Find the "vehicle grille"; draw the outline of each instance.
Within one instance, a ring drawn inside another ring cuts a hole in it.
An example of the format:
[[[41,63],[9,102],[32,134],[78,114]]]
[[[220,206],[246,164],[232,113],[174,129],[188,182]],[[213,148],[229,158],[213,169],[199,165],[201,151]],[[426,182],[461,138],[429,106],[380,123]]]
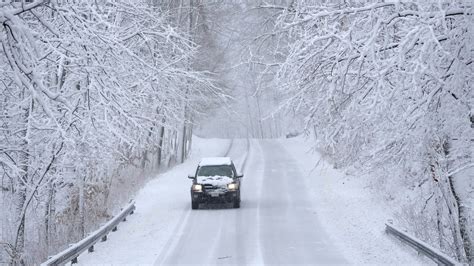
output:
[[[206,191],[210,191],[219,189],[219,187],[211,185],[212,184],[204,184],[204,188]]]
[[[218,191],[220,192],[224,192],[228,190],[224,187],[215,186],[210,184],[204,184],[203,187],[204,187],[204,191],[209,192]]]

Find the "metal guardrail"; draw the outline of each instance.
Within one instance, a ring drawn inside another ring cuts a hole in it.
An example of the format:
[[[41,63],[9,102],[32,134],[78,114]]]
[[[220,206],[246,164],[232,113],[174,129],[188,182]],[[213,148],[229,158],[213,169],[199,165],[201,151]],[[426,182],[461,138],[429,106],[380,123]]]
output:
[[[116,231],[117,227],[120,222],[125,221],[127,216],[133,214],[135,207],[135,202],[131,201],[127,206],[123,208],[121,212],[97,230],[93,232],[88,236],[77,243],[73,244],[67,249],[55,255],[50,257],[47,261],[41,264],[41,266],[50,266],[61,265],[69,262],[73,263],[77,263],[78,256],[86,250],[90,252],[94,252],[94,246],[99,240],[103,241],[107,241],[107,236],[110,231]]]
[[[444,254],[440,251],[431,246],[424,242],[409,234],[389,223],[385,223],[386,227],[385,232],[393,235],[405,243],[411,246],[435,262],[442,265],[463,265]]]

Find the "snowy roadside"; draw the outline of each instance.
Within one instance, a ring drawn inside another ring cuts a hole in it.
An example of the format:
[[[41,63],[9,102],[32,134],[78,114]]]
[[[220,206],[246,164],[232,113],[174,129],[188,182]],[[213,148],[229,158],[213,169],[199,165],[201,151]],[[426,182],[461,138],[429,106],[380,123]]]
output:
[[[336,246],[341,250],[350,263],[358,265],[363,264],[393,264],[408,265],[435,264],[429,260],[423,257],[409,247],[405,246],[385,233],[384,223],[389,219],[393,219],[395,214],[369,186],[367,180],[346,174],[339,170],[333,168],[331,164],[321,158],[321,155],[310,148],[309,142],[302,136],[294,138],[279,140],[291,156],[295,158],[298,163],[313,197],[315,206],[317,207],[319,220]]]
[[[119,224],[118,231],[109,234],[107,242],[97,244],[93,253],[85,253],[78,258],[79,265],[86,265],[97,264],[98,262],[110,264],[128,264],[132,261],[136,264],[153,264],[163,247],[167,245],[167,241],[180,236],[172,236],[174,229],[184,221],[189,208],[189,189],[190,181],[185,177],[194,170],[201,157],[212,156],[222,156],[226,151],[229,145],[229,140],[221,139],[203,139],[194,136],[191,157],[182,164],[177,165],[148,182],[137,194],[135,214],[128,217],[126,222]],[[123,243],[124,238],[127,242]]]

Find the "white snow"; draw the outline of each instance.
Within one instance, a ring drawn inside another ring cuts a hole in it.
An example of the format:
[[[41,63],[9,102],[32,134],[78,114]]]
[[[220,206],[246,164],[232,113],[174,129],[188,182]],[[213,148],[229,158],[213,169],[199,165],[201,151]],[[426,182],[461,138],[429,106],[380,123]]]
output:
[[[364,264],[383,265],[387,264],[410,265],[429,264],[434,262],[417,254],[412,248],[405,246],[385,233],[385,221],[394,218],[394,213],[373,190],[367,181],[355,176],[348,175],[336,169],[317,152],[311,149],[308,141],[303,136],[281,140],[283,147],[296,159],[309,187],[317,209],[319,220],[336,246],[343,252],[344,256],[352,264],[360,265]]]
[[[201,155],[217,154],[226,150],[227,143],[222,140],[205,140],[199,139],[193,141],[194,148],[191,158],[150,182],[140,192],[136,199],[137,212],[120,225],[117,232],[109,234],[109,240],[105,243],[99,243],[92,254],[85,253],[79,257],[79,263],[85,265],[101,263],[114,264],[151,264],[181,255],[180,247],[186,248],[188,253],[198,247],[183,245],[188,240],[193,243],[200,242],[200,234],[192,230],[197,230],[205,232],[215,230],[228,232],[209,241],[218,245],[212,255],[219,255],[223,252],[231,252],[225,248],[217,248],[222,244],[233,246],[234,242],[224,235],[236,233],[240,222],[244,222],[247,233],[241,240],[250,245],[237,253],[262,265],[262,251],[267,260],[270,250],[262,247],[272,242],[272,236],[278,232],[267,235],[272,226],[262,226],[265,222],[274,221],[271,215],[275,206],[268,194],[260,185],[269,169],[265,160],[276,160],[271,156],[265,158],[255,142],[252,147],[254,155],[250,156],[247,174],[253,177],[246,181],[243,197],[243,207],[238,210],[205,211],[191,212],[189,204],[189,191],[190,181],[186,178],[186,173],[195,168]],[[354,176],[348,176],[335,169],[317,153],[312,153],[302,137],[279,141],[293,159],[296,163],[289,166],[296,175],[298,167],[304,177],[302,185],[308,188],[309,197],[314,205],[311,209],[318,218],[323,230],[322,235],[327,235],[325,242],[334,244],[348,262],[355,265],[366,264],[380,265],[385,264],[411,265],[428,264],[432,262],[419,256],[415,252],[384,233],[384,223],[394,215],[373,192],[364,181]],[[295,221],[304,221],[309,217],[297,216]],[[307,213],[304,211],[291,208],[297,213]],[[280,200],[295,196],[287,195]],[[276,188],[283,188],[285,184],[281,184]],[[224,220],[227,226],[221,227]],[[300,229],[294,228],[296,234]],[[245,220],[238,219],[241,215]]]
[[[127,221],[119,224],[117,231],[109,234],[107,242],[99,242],[92,253],[83,253],[78,259],[79,265],[88,265],[100,263],[104,263],[116,265],[133,263],[134,265],[153,264],[163,249],[171,244],[176,237],[173,233],[178,232],[180,227],[187,218],[190,206],[189,193],[190,181],[187,177],[187,173],[196,168],[200,158],[204,156],[215,156],[222,155],[228,149],[229,141],[221,139],[202,139],[194,136],[192,153],[189,159],[184,163],[176,166],[152,180],[139,192],[136,198],[136,213],[127,217]]]
[[[198,176],[197,179],[197,183],[200,184],[210,184],[210,185],[222,187],[227,185],[228,184],[233,182],[233,179],[229,177],[225,176]]]
[[[228,157],[208,157],[206,158],[202,158],[202,159],[199,164],[199,166],[205,166],[222,165],[231,165],[232,163],[231,159]]]

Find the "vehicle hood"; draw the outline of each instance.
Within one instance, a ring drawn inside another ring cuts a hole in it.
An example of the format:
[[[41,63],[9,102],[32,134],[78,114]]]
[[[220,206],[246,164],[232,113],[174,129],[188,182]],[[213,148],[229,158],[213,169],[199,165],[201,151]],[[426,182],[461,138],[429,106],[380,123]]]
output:
[[[224,187],[228,184],[233,182],[233,179],[227,176],[197,176],[197,180],[196,180],[198,184],[209,184],[215,186]]]

